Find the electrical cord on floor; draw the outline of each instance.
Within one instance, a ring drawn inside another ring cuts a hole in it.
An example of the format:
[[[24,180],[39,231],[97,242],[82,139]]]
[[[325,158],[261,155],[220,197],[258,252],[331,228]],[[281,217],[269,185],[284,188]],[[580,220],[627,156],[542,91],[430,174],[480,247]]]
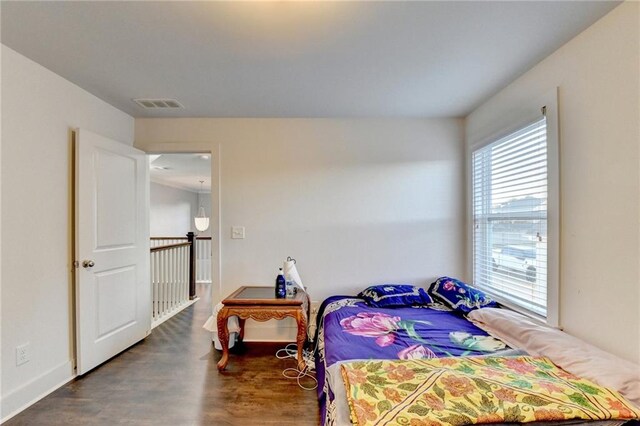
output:
[[[305,390],[313,390],[318,387],[317,380],[311,372],[313,371],[314,367],[313,353],[303,349],[303,358],[305,366],[301,371],[297,368],[286,368],[282,373],[284,377],[291,379],[296,379],[298,386]],[[292,358],[297,361],[297,345],[294,342],[281,349],[276,352],[276,357],[279,359],[287,359]],[[304,377],[308,377],[313,383],[311,387],[303,385],[301,381]]]

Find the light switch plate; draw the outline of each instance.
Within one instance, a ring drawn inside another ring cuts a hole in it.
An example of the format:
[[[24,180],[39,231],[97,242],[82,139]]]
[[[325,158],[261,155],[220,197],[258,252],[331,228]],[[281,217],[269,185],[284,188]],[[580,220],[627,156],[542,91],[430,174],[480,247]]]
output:
[[[232,226],[231,231],[231,238],[234,239],[244,239],[245,237],[245,227],[241,226]]]

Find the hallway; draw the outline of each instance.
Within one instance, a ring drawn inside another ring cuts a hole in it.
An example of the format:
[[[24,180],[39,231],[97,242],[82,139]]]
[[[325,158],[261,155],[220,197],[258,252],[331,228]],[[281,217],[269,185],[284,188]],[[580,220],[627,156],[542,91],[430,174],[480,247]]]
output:
[[[153,330],[152,334],[143,341],[82,377],[67,384],[7,422],[6,426],[29,425],[250,425],[258,424],[275,425],[318,425],[318,407],[315,391],[305,391],[299,388],[294,380],[285,379],[281,374],[282,370],[295,364],[294,360],[277,360],[274,353],[285,343],[248,343],[231,351],[229,364],[225,373],[218,373],[216,366],[220,353],[213,348],[209,333],[201,328],[210,314],[209,289],[208,284],[199,284],[197,292],[201,300]]]

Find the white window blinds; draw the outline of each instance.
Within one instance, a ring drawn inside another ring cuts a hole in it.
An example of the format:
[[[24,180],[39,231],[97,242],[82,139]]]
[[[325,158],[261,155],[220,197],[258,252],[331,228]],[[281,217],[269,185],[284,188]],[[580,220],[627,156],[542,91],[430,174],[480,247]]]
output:
[[[515,132],[473,152],[472,161],[473,268],[475,284],[493,296],[499,301],[514,304],[545,319],[547,315],[547,207],[548,181],[547,140],[547,123],[545,117],[541,118]]]

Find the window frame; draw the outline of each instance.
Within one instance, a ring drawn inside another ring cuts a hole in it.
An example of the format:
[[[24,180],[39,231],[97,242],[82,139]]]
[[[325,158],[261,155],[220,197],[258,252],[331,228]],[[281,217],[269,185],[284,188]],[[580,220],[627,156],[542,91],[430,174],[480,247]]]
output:
[[[547,231],[548,235],[547,250],[547,313],[546,317],[534,313],[492,292],[487,292],[499,303],[513,310],[535,319],[553,327],[560,328],[560,185],[560,156],[558,94],[558,88],[554,88],[536,100],[529,101],[512,110],[516,111],[506,116],[500,117],[494,129],[501,129],[485,132],[485,136],[473,140],[468,137],[466,157],[467,187],[466,201],[467,205],[467,264],[469,275],[473,278],[475,265],[473,247],[473,186],[472,182],[473,170],[473,164],[472,160],[474,152],[492,143],[521,129],[541,116],[543,108],[546,117],[547,133],[547,178],[548,182],[547,203]]]

